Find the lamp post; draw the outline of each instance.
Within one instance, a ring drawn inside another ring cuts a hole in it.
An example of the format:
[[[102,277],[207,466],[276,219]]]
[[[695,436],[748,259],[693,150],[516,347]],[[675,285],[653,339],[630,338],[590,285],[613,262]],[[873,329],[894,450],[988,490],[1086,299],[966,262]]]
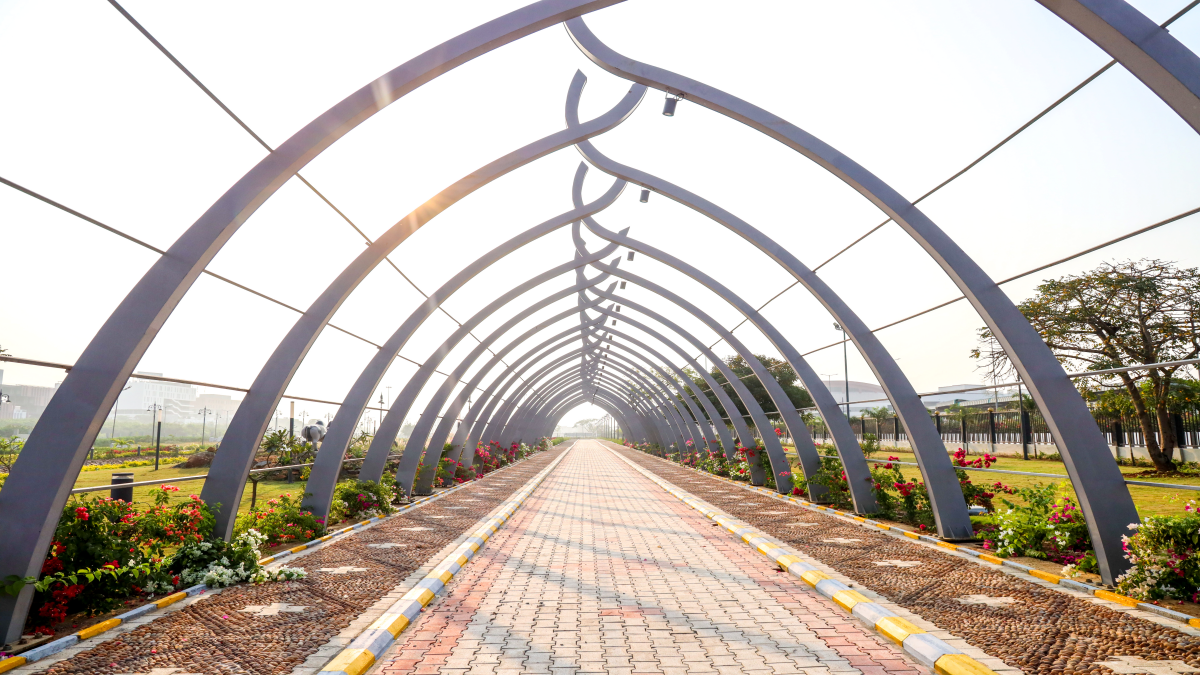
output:
[[[847,419],[851,418],[850,417],[849,386],[848,373],[848,356],[847,345],[848,339],[844,330],[839,323],[834,323],[834,328],[843,334],[844,375],[844,381],[845,399],[846,405],[845,409]]]
[[[155,442],[155,471],[159,470],[159,457],[160,453],[162,406],[154,402],[147,410],[152,412],[152,418],[151,435]]]
[[[206,407],[204,407],[200,412],[202,415],[202,426],[201,445],[203,446],[207,441],[205,432],[206,430],[206,422],[207,414],[214,412]]]
[[[110,433],[110,442],[115,438],[115,429],[117,421],[117,412],[119,404],[119,395],[117,400],[114,404],[113,411],[113,424],[112,429]],[[122,393],[132,388],[132,384],[122,389]]]

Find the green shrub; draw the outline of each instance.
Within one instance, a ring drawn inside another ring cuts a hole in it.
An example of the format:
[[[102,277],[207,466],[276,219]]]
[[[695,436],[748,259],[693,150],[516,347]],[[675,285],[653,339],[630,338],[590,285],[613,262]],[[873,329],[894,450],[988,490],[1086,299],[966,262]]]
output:
[[[391,505],[396,495],[394,488],[382,482],[359,480],[348,480],[337,483],[331,513],[343,519],[352,520],[393,513],[396,509]]]
[[[267,541],[274,543],[291,543],[310,540],[323,535],[326,527],[324,520],[315,517],[310,510],[300,508],[302,501],[289,493],[269,500],[265,504],[257,505],[249,512],[238,516],[235,523],[235,536],[254,529],[267,537]]]
[[[1123,538],[1126,559],[1132,563],[1132,568],[1117,579],[1117,588],[1122,593],[1142,600],[1181,599],[1197,602],[1200,597],[1200,513],[1195,501],[1189,501],[1185,508],[1186,516],[1153,516],[1128,526],[1135,534]]]
[[[1090,538],[1082,511],[1068,495],[1070,489],[1068,483],[1054,483],[1043,485],[1039,483],[1035,487],[1018,489],[1011,491],[1025,503],[1018,505],[1006,499],[1001,499],[1006,508],[983,520],[979,533],[984,539],[984,548],[995,551],[999,557],[1024,556],[1044,559],[1063,564],[1068,577],[1076,571],[1092,572],[1098,568],[1091,549]]]

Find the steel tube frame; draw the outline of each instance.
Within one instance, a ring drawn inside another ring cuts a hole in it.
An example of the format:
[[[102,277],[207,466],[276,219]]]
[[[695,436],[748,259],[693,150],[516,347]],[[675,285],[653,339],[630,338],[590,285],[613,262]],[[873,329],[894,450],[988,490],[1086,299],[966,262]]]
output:
[[[340,469],[340,461],[347,449],[363,412],[398,353],[429,316],[451,296],[477,274],[506,255],[575,220],[587,211],[597,212],[611,205],[624,189],[625,182],[618,179],[602,196],[582,209],[576,208],[544,222],[507,241],[473,262],[431,294],[408,318],[375,354],[351,387],[330,427],[318,453],[307,486],[310,496],[306,496],[304,504],[322,519],[327,515]],[[359,474],[375,481],[382,475],[387,456],[369,453]],[[587,171],[586,165],[582,163],[575,173],[574,182],[580,190]]]
[[[507,426],[506,422],[517,412],[519,404],[525,393],[532,391],[534,385],[543,377],[549,374],[566,359],[560,358],[541,369],[518,387],[510,398],[509,402],[496,417],[497,431],[496,437],[501,438],[501,443],[507,445],[511,439],[505,435],[503,430]],[[660,432],[663,436],[661,443],[665,448],[667,439],[682,436],[676,430],[667,410],[662,401],[657,401],[657,406],[663,414]],[[641,378],[641,384],[650,395],[658,398],[655,388],[647,381]],[[571,353],[567,358],[572,358],[590,351],[590,346]]]
[[[636,84],[613,109],[577,128],[565,129],[528,144],[474,171],[437,194],[391,227],[356,257],[309,307],[276,348],[255,379],[226,432],[221,452],[213,461],[209,479],[205,482],[201,496],[208,504],[222,504],[216,515],[215,532],[227,539],[231,536],[237,510],[255,452],[292,377],[327,323],[357,286],[399,245],[426,223],[462,199],[506,174],[579,140],[602,133],[617,125],[635,110],[646,88]],[[578,104],[587,78],[577,71],[568,89],[567,104]]]
[[[807,157],[849,185],[881,209],[938,263],[975,309],[998,340],[1042,411],[1080,500],[1104,581],[1110,584],[1130,564],[1124,559],[1121,539],[1128,523],[1137,522],[1137,512],[1120,472],[1088,408],[1049,348],[995,282],[950,238],[910,202],[876,176],[831,147],[783,119],[724,92],[679,75],[622,57],[600,43],[579,18],[570,20],[567,28],[581,49],[598,65],[624,78],[675,93],[762,132]],[[772,257],[812,290],[818,279],[787,251],[724,211],[668,183],[649,177],[667,196],[701,212],[742,235]],[[849,314],[841,323],[876,373],[896,366],[890,356],[876,364],[862,348],[873,337],[857,317]],[[905,400],[915,398],[915,391],[897,367],[880,380],[898,412],[903,401],[893,398],[892,386],[901,385]],[[921,462],[932,503],[934,483],[926,470],[937,469],[939,485],[948,481],[944,462]],[[815,294],[835,316],[834,295]],[[904,421],[916,446],[929,430],[913,429]],[[577,145],[586,155],[592,144],[585,142]],[[967,520],[961,536],[972,536]],[[939,521],[939,530],[946,538],[958,538],[943,531]],[[942,492],[961,496],[961,490]],[[956,507],[949,514],[960,514]]]
[[[631,380],[639,383],[644,387],[644,391],[655,400],[658,408],[662,411],[674,437],[681,446],[689,435],[695,432],[682,413],[675,406],[673,399],[664,383],[658,380],[654,374],[639,373],[637,364],[623,355],[618,357],[622,364],[613,363],[612,367],[627,375]],[[522,408],[529,410],[528,399],[525,406],[516,406],[512,416],[501,432],[502,443],[521,440],[512,436],[513,431],[520,429],[523,421]],[[531,391],[538,379],[533,378],[521,386],[527,391]],[[646,363],[651,364],[650,359],[644,359]],[[600,344],[597,340],[594,344]]]
[[[39,460],[17,463],[0,494],[0,542],[0,578],[37,576],[44,560],[60,514],[87,453],[124,385],[172,312],[207,265],[244,222],[289,179],[330,145],[380,110],[424,84],[481,55],[571,17],[613,5],[623,0],[541,0],[471,29],[419,55],[364,86],[306,125],[263,159],[209,208],[147,271],[96,334],[67,375],[25,444],[26,455]],[[0,631],[6,643],[19,639],[34,590],[28,585],[15,596],[0,595]]]
[[[862,450],[845,416],[832,396],[808,363],[781,333],[748,303],[709,275],[669,254],[623,234],[609,231],[589,216],[582,220],[590,231],[603,239],[615,243],[659,261],[691,277],[732,305],[772,343],[797,374],[808,391],[832,436],[844,469],[855,510],[863,514],[876,513],[878,507],[873,491],[874,481]],[[811,479],[820,469],[820,459],[807,427],[790,401],[786,401],[780,412],[793,438],[805,477]]]
[[[426,440],[435,422],[437,412],[441,404],[465,371],[461,362],[434,394],[411,434],[402,455],[397,473],[397,482],[410,495],[415,489],[420,495],[432,487],[434,472],[430,471],[414,484],[415,474],[420,453],[437,454],[437,461],[425,464],[435,466],[441,459],[443,449],[431,446],[426,448]],[[464,322],[426,361],[440,363],[471,330],[506,304],[547,280],[540,275],[511,290]],[[501,335],[521,321],[553,303],[568,297],[591,285],[602,283],[609,275],[602,274],[592,279],[580,278],[573,285],[550,294],[518,312],[498,330],[479,343],[464,362],[468,366]],[[396,413],[390,424],[386,417],[380,428],[383,435],[376,434],[371,448],[378,444],[382,450],[390,447],[398,430],[403,423],[411,403],[406,403],[402,409],[398,407],[389,410],[388,417]],[[413,377],[406,386],[406,390],[420,391],[434,373],[431,367],[427,372]],[[573,309],[559,313],[553,320],[559,320],[575,314]],[[578,256],[572,264],[584,265],[586,258]]]
[[[1077,30],[1116,60],[1179,115],[1196,132],[1200,133],[1200,58],[1160,26],[1123,0],[1037,0],[1040,4]]]

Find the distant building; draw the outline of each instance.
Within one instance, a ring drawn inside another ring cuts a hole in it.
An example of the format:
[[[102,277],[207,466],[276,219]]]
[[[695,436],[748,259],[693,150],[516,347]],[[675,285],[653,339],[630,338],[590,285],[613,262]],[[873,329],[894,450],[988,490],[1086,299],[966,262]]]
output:
[[[189,422],[195,419],[193,404],[197,397],[197,390],[189,385],[157,380],[139,379],[136,375],[147,375],[161,377],[161,373],[137,371],[129,382],[129,388],[121,393],[117,402],[117,414],[143,414],[155,404],[162,406],[164,413],[164,420],[171,422]]]
[[[1006,390],[995,393],[991,390],[974,388],[981,386],[977,384],[957,384],[937,388],[939,393],[921,396],[922,403],[928,410],[943,410],[957,404],[963,407],[977,407],[985,409],[990,405],[1002,404],[1008,401],[1016,401],[1015,392]],[[891,409],[891,403],[887,401],[883,388],[875,384],[850,381],[850,414],[855,415],[868,408],[884,407]],[[839,403],[845,404],[845,381],[833,380],[826,383],[834,397]],[[964,389],[973,389],[973,391],[958,391]]]
[[[849,381],[849,394],[850,410],[852,415],[865,409],[888,405],[883,388],[876,384],[854,381]],[[840,404],[846,404],[846,380],[826,380],[825,384],[836,401]],[[873,399],[884,399],[878,402]]]
[[[225,418],[231,417],[236,412],[242,400],[233,400],[230,395],[218,394],[198,394],[191,403],[192,411],[193,415],[200,415],[202,410],[207,409],[210,416],[218,412]]]
[[[9,397],[8,403],[0,404],[0,419],[22,419],[39,417],[48,405],[51,398],[57,390],[57,384],[53,387],[12,384],[6,385],[2,383],[2,371],[0,371],[0,394]]]
[[[971,391],[955,391],[965,389],[971,389],[981,386],[978,384],[957,384],[938,388],[937,392],[945,392],[922,397],[922,401],[926,408],[940,410],[956,405],[967,407],[981,406],[986,407],[986,403],[996,397],[992,390],[982,389],[975,389]],[[1001,397],[1013,392],[1000,392]]]

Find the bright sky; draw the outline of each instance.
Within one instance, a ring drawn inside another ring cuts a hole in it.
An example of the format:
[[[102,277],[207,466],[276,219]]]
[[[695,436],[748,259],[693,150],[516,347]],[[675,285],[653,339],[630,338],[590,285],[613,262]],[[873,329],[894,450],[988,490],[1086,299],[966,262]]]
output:
[[[725,89],[795,123],[865,166],[912,200],[945,180],[1108,62],[1108,56],[1033,0],[996,3],[943,1],[745,2],[632,0],[586,17],[598,37],[626,55]],[[264,150],[104,0],[0,0],[0,175],[155,246],[165,249],[264,154]],[[1008,277],[1200,205],[1200,137],[1138,81],[1117,65],[968,173],[922,203],[921,208],[996,279]],[[261,137],[276,146],[326,109],[379,75],[462,31],[523,5],[525,0],[453,2],[127,2],[124,7]],[[303,169],[302,174],[372,239],[445,186],[504,153],[563,128],[564,95],[576,69],[589,76],[582,104],[585,119],[611,108],[630,85],[590,64],[558,25],[486,55],[417,90],[367,121]],[[809,161],[749,128],[684,101],[673,119],[661,116],[662,93],[651,91],[631,119],[593,142],[609,156],[703,195],[756,226],[813,268],[884,220],[877,208]],[[156,254],[0,184],[0,344],[15,356],[71,364]],[[295,179],[254,214],[213,261],[209,269],[293,306],[306,308],[365,244],[348,223]],[[390,259],[427,294],[501,241],[570,208],[570,181],[582,157],[569,147],[497,181],[453,206],[403,243]],[[179,378],[247,387],[298,314],[209,277],[199,278],[137,367]],[[791,278],[750,245],[700,215],[659,197],[640,205],[632,188],[597,219],[701,267],[757,307],[788,286]],[[941,269],[892,223],[821,269],[820,274],[871,326],[880,326],[959,295]],[[981,321],[964,302],[878,333],[919,391],[984,380],[968,356]],[[1200,265],[1199,216],[1195,216],[1004,286],[1014,300],[1026,299],[1040,280],[1091,269],[1104,260],[1152,257]],[[395,269],[381,264],[337,313],[333,324],[381,344],[423,297]],[[461,322],[525,279],[570,259],[574,249],[565,229],[482,272],[443,306]],[[294,395],[341,401],[375,348],[335,330],[324,331],[288,389]],[[836,341],[833,321],[800,286],[774,300],[763,312],[802,353]],[[622,265],[689,298],[730,328],[742,318],[732,307],[681,274],[642,256]],[[401,352],[421,363],[456,326],[445,315],[434,315]],[[481,339],[538,298],[574,283],[566,274],[509,304],[474,331]],[[713,332],[650,292],[630,286],[627,297],[660,311],[711,345]],[[6,383],[53,385],[63,372],[3,363]],[[1199,9],[1172,24],[1171,34],[1200,53]],[[398,393],[417,366],[397,359],[378,392],[388,399]],[[808,357],[820,375],[843,378],[841,349],[827,349]],[[1181,9],[1186,0],[1138,0],[1131,3],[1159,23]],[[540,311],[498,341],[497,346],[574,303],[571,298]],[[777,354],[757,330],[744,325],[736,333],[755,352]],[[848,379],[874,382],[866,363],[851,352]],[[478,343],[467,339],[441,365],[447,373]],[[584,196],[595,197],[612,181],[593,169]],[[432,379],[408,416],[414,420],[443,379]],[[604,414],[586,405],[567,414],[564,423]],[[334,412],[333,406],[301,404],[311,418]],[[544,338],[579,322],[570,317],[544,332]]]

